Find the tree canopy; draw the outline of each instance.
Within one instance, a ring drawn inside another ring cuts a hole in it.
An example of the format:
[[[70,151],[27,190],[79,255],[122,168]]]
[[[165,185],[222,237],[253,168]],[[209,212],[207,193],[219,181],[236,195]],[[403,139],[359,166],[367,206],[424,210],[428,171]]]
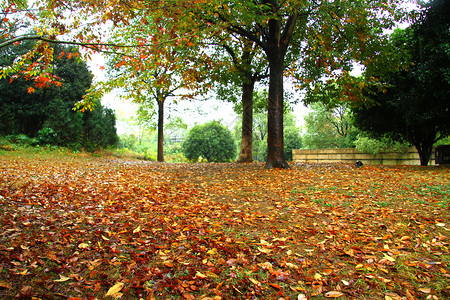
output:
[[[73,110],[74,105],[86,94],[86,90],[91,86],[93,76],[86,64],[77,57],[77,48],[54,45],[52,49],[53,56],[52,78],[56,78],[60,84],[55,85],[49,82],[49,78],[43,75],[37,75],[33,77],[12,75],[0,80],[0,88],[2,92],[0,96],[0,133],[4,135],[13,134],[24,134],[31,137],[37,137],[45,144],[54,144],[76,148],[84,148],[91,150],[109,145],[114,145],[117,141],[114,112],[101,106],[97,107],[94,111],[82,113]],[[5,47],[0,49],[0,65],[5,65],[31,50],[35,41],[29,41],[18,46]]]
[[[306,1],[302,0],[284,1],[267,0],[255,1],[190,1],[186,0],[148,1],[139,1],[135,0],[99,2],[95,0],[46,0],[36,4],[41,12],[37,19],[41,24],[40,38],[41,42],[55,41],[63,35],[70,36],[70,43],[78,43],[89,49],[111,53],[123,53],[125,49],[146,48],[151,52],[157,52],[163,47],[183,46],[187,48],[194,46],[197,42],[214,37],[226,32],[224,43],[228,42],[229,37],[234,36],[254,44],[267,62],[269,69],[268,124],[268,155],[266,168],[289,167],[284,157],[283,114],[284,101],[283,94],[283,81],[286,76],[295,77],[298,88],[310,88],[312,82],[325,79],[339,79],[348,90],[356,91],[362,85],[356,85],[347,78],[354,63],[368,64],[375,60],[383,59],[386,69],[395,62],[395,51],[385,56],[391,49],[386,41],[385,30],[391,28],[404,17],[400,4],[404,1],[396,0],[388,2],[382,0],[370,1]],[[143,37],[139,34],[134,34],[136,38],[125,43],[121,42],[113,43],[108,42],[108,31],[99,26],[115,27],[137,23],[137,31],[145,31],[149,25],[158,33]],[[367,77],[366,85],[377,80],[373,77]],[[22,40],[8,36],[9,42]],[[20,1],[10,1],[17,6]]]
[[[450,3],[446,1],[435,0],[426,5],[424,13],[408,29],[395,31],[392,36],[392,43],[400,49],[405,49],[408,55],[404,58],[409,67],[393,72],[386,73],[383,78],[391,86],[383,90],[373,90],[369,97],[376,103],[371,106],[361,106],[355,110],[355,118],[357,126],[377,136],[388,134],[395,139],[406,140],[416,147],[419,153],[422,165],[427,165],[431,154],[433,144],[450,134],[450,40],[450,33],[448,29],[450,25]],[[375,76],[379,69],[379,65],[375,65],[368,69],[366,76]]]

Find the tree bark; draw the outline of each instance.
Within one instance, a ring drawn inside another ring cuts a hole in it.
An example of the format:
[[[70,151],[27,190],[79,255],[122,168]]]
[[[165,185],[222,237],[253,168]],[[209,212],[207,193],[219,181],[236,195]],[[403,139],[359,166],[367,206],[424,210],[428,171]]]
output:
[[[158,100],[158,136],[157,157],[157,161],[160,162],[164,162],[164,101]]]
[[[420,161],[421,166],[427,166],[429,162],[431,155],[433,146],[433,142],[429,143],[430,142],[422,142],[415,145],[419,155]]]
[[[268,127],[267,142],[268,148],[267,159],[265,167],[268,168],[290,168],[285,158],[284,153],[283,112],[284,101],[283,96],[284,59],[284,53],[279,49],[278,51],[274,51],[268,56],[270,69],[269,91],[268,108]]]
[[[253,162],[253,96],[255,81],[251,80],[250,82],[244,82],[242,86],[242,103],[243,107],[242,118],[242,125],[241,146],[240,155],[237,161],[239,163]]]

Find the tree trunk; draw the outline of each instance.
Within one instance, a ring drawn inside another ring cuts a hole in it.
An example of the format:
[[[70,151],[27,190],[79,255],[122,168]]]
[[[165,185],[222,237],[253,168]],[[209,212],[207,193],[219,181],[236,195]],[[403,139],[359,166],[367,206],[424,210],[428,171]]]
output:
[[[158,100],[158,136],[157,157],[157,161],[160,162],[164,162],[164,101]]]
[[[253,161],[253,97],[253,92],[255,83],[253,79],[248,83],[244,82],[242,88],[242,103],[243,107],[242,120],[242,126],[241,147],[239,159],[236,161],[240,163],[251,162]]]
[[[431,156],[433,144],[433,142],[429,143],[420,142],[422,143],[415,145],[419,155],[420,161],[421,166],[427,166],[429,162]]]
[[[267,159],[265,167],[268,168],[290,168],[285,158],[284,153],[283,113],[283,89],[284,67],[284,57],[282,49],[276,49],[267,55],[269,60],[270,71],[269,88],[268,111],[268,129],[267,142],[268,148]]]

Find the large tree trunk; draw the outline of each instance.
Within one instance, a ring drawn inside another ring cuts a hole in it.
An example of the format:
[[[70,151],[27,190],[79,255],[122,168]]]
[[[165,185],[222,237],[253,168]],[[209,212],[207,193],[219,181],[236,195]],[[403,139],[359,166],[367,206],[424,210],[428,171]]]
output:
[[[241,149],[239,158],[236,162],[242,163],[249,162],[253,162],[253,95],[255,82],[252,80],[248,83],[244,82],[242,88],[242,103],[243,107],[242,124]]]
[[[157,157],[157,161],[160,162],[164,162],[164,101],[159,100],[158,103],[158,136]]]
[[[415,145],[419,155],[420,161],[421,166],[427,166],[429,162],[431,155],[433,146],[433,142],[421,142]]]
[[[274,50],[268,55],[270,70],[269,90],[268,109],[268,129],[267,142],[268,148],[267,159],[265,167],[268,168],[290,168],[285,158],[284,153],[283,117],[283,88],[284,66],[284,53],[281,51]]]

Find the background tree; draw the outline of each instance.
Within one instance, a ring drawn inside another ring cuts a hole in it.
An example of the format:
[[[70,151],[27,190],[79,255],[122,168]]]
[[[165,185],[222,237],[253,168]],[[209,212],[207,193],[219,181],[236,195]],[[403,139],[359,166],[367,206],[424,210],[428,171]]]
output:
[[[393,27],[402,16],[399,6],[403,1],[399,0],[387,2],[382,0],[370,1],[310,1],[297,0],[285,2],[268,0],[256,1],[187,1],[171,0],[162,2],[156,1],[123,1],[115,2],[113,7],[109,1],[100,6],[98,1],[90,0],[77,1],[45,0],[46,10],[50,12],[46,17],[53,16],[51,28],[65,25],[66,30],[80,30],[81,18],[94,20],[98,23],[110,21],[114,24],[127,23],[141,12],[145,15],[157,13],[161,18],[161,24],[170,25],[175,31],[167,30],[168,33],[176,32],[176,36],[169,34],[161,38],[150,39],[152,44],[160,45],[173,41],[194,39],[200,31],[209,30],[212,35],[223,30],[238,35],[256,44],[266,57],[270,70],[269,86],[268,133],[268,158],[265,167],[288,167],[283,154],[283,80],[285,75],[295,76],[298,80],[298,87],[307,88],[312,81],[321,80],[324,76],[348,79],[349,70],[355,61],[365,65],[376,59],[385,59],[385,66],[391,66],[396,53],[388,55],[379,55],[386,52],[386,47],[384,30]],[[65,9],[77,10],[81,13],[75,16],[74,21],[60,20]],[[134,45],[149,47],[149,39],[138,41]],[[115,51],[124,45],[116,45]],[[95,32],[92,39],[100,35]],[[373,77],[368,77],[368,82],[372,81]],[[67,21],[72,24],[66,26]],[[100,48],[109,46],[104,44]]]
[[[209,61],[200,59],[205,56],[200,49],[196,52],[197,48],[185,46],[192,46],[188,40],[180,41],[174,44],[166,45],[162,44],[155,48],[141,47],[131,47],[122,51],[121,55],[111,56],[108,64],[110,68],[110,79],[106,84],[110,88],[121,88],[132,101],[142,104],[147,110],[156,104],[157,110],[157,129],[158,133],[157,160],[161,162],[164,161],[164,107],[168,98],[181,99],[190,99],[206,90],[199,84],[207,78],[202,71],[202,64],[206,70]],[[112,43],[132,43],[135,39],[143,43],[152,38],[156,39],[159,34],[167,34],[175,36],[174,29],[161,23],[157,14],[134,17],[131,23],[115,29],[115,33]]]
[[[267,124],[267,90],[260,90],[255,93],[254,100],[254,110],[255,112],[253,120],[253,157],[258,161],[265,161],[267,158],[267,131],[268,133]],[[292,149],[300,149],[302,145],[300,130],[296,125],[295,117],[285,102],[286,107],[284,110],[285,114],[284,119],[284,134],[285,138],[284,149],[285,157],[287,161],[292,161]],[[238,141],[238,136],[241,131],[241,125],[239,124],[235,126],[236,138]],[[243,103],[238,103],[235,107],[236,112],[241,113]]]
[[[187,159],[191,161],[196,161],[201,157],[205,159],[209,162],[225,162],[233,160],[236,155],[236,148],[234,140],[230,130],[216,121],[212,121],[201,125],[197,125],[190,129],[186,138],[182,145],[184,154]]]
[[[218,73],[216,77],[217,81],[215,85],[215,89],[219,99],[235,103],[240,107],[241,120],[242,124],[240,138],[240,153],[237,162],[253,162],[253,101],[255,90],[255,85],[259,82],[268,77],[268,72],[267,63],[262,55],[261,51],[256,46],[254,42],[246,40],[241,37],[224,33],[226,37],[220,36],[214,36],[217,41],[217,54],[214,58],[218,58],[220,62],[216,67],[214,71]],[[240,98],[236,97],[240,91]]]
[[[446,1],[435,0],[425,4],[423,14],[408,28],[404,30],[397,30],[392,36],[392,43],[400,49],[405,49],[409,55],[405,58],[408,65],[407,69],[402,69],[382,75],[383,79],[391,85],[388,89],[380,91],[375,90],[370,96],[376,104],[369,107],[361,106],[354,110],[355,114],[356,125],[376,136],[387,134],[394,139],[408,141],[417,148],[420,157],[421,165],[427,165],[431,154],[433,144],[450,133],[450,66],[450,33],[448,29],[450,25],[450,3]],[[366,76],[376,76],[380,68],[377,64],[367,70]]]
[[[35,138],[42,129],[49,129],[53,132],[52,139],[46,138],[46,143],[77,148],[84,146],[92,149],[93,145],[100,147],[116,143],[117,138],[115,132],[115,120],[112,112],[100,106],[95,112],[85,114],[73,110],[75,103],[81,100],[92,83],[92,75],[85,62],[79,61],[77,49],[55,45],[52,51],[53,55],[52,78],[57,78],[62,83],[57,85],[49,83],[50,79],[41,74],[34,77],[12,75],[0,80],[0,87],[2,91],[0,98],[1,115],[0,130],[1,134],[25,134]],[[7,47],[0,49],[0,59],[5,65],[33,47],[33,41],[29,41],[18,46]],[[87,124],[95,122],[102,123],[96,127],[101,129],[94,133]],[[36,84],[41,88],[33,89]],[[104,136],[100,140],[99,136]]]
[[[310,149],[333,148],[352,148],[359,132],[352,123],[352,116],[347,104],[344,103],[339,106],[331,108],[320,102],[317,102],[310,105],[313,111],[309,113],[304,117],[305,123],[305,128],[306,132],[303,136],[303,147]]]
[[[265,54],[270,68],[268,118],[268,156],[266,164],[266,168],[279,167],[284,168],[288,166],[283,154],[284,147],[283,130],[283,79],[286,71],[293,71],[292,66],[286,66],[286,57],[296,57],[292,61],[299,61],[297,71],[306,70],[297,76],[307,84],[313,80],[318,80],[324,75],[339,77],[344,77],[348,75],[347,71],[355,60],[365,62],[369,61],[381,52],[382,29],[393,25],[393,10],[382,1],[341,1],[337,2],[319,1],[310,2],[298,1],[283,2],[279,1],[228,1],[224,4],[222,0],[221,5],[207,7],[211,10],[208,21],[229,31],[255,42]],[[340,69],[345,72],[333,72]],[[257,34],[252,30],[257,27]],[[395,6],[397,2],[389,3]],[[296,47],[289,47],[294,43]]]

